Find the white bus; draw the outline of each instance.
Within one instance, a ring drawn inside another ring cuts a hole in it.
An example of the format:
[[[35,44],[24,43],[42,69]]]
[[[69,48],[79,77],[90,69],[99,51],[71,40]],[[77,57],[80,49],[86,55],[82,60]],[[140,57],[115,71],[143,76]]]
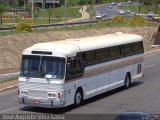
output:
[[[133,81],[140,79],[143,75],[143,66],[144,68],[143,59],[144,52],[143,45],[143,38],[139,35],[116,32],[118,33],[91,37],[72,39],[43,43],[39,43],[32,46],[28,48],[23,51],[20,73],[19,78],[19,102],[26,105],[51,108],[64,107],[73,104],[76,106],[79,106],[86,99],[119,87],[123,86],[128,89]]]

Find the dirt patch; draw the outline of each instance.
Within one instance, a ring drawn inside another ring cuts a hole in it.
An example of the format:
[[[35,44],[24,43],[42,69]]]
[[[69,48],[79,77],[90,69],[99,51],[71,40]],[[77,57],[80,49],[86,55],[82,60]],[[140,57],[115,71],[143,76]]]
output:
[[[136,27],[132,28],[126,27],[122,27],[116,28],[118,27],[112,27],[114,28],[96,29],[86,30],[68,31],[47,32],[43,33],[32,33],[15,35],[1,36],[0,39],[0,73],[10,72],[14,72],[18,70],[19,69],[21,56],[23,50],[32,45],[36,43],[53,41],[58,40],[60,40],[72,38],[77,38],[90,36],[105,35],[103,34],[113,33],[121,31],[121,32],[137,34],[141,35],[144,39],[144,47],[145,51],[150,51],[152,48],[150,46],[151,41],[150,41],[153,34],[153,33],[157,31],[157,28],[153,27]]]

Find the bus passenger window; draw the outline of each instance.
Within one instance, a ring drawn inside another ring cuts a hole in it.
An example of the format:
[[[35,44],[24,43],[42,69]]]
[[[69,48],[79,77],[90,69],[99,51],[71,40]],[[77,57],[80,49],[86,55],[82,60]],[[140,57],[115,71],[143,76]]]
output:
[[[123,54],[124,56],[128,56],[133,54],[132,45],[133,44],[127,44],[123,45]]]
[[[85,64],[88,65],[96,63],[97,60],[96,59],[95,51],[88,51],[90,52],[86,52],[85,55]]]
[[[134,43],[134,50],[135,54],[142,53],[144,52],[143,47],[143,42],[139,41],[141,42],[138,42]]]
[[[119,57],[120,57],[120,50],[119,46],[113,46],[115,47],[111,47],[109,48],[110,54],[111,59],[115,59]]]
[[[76,59],[78,60],[73,60],[73,65],[72,63],[73,71],[74,75],[79,74],[83,73],[82,72],[82,68],[81,64],[80,59]]]
[[[109,58],[109,52],[107,48],[103,48],[105,49],[100,49],[96,51],[96,57],[98,62],[102,62],[108,60]]]

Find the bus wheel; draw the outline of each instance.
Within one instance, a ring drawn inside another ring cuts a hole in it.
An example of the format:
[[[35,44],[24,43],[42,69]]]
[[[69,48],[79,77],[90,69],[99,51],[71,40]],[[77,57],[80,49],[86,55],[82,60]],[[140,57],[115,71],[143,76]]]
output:
[[[127,73],[125,80],[125,86],[124,84],[125,89],[131,88],[130,87],[131,83],[129,75]]]
[[[74,101],[74,103],[75,107],[79,107],[82,103],[83,99],[82,92],[80,89],[78,89],[75,94]]]

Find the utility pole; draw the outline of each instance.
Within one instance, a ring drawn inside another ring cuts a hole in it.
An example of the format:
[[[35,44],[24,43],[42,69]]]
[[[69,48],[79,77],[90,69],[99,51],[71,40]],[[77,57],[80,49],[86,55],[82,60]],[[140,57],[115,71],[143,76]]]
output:
[[[45,17],[45,11],[46,5],[45,7],[46,3],[46,0],[43,0],[43,20]]]
[[[65,0],[65,16],[64,14],[65,18],[65,28],[67,28],[67,0]]]
[[[25,0],[24,1],[24,12],[25,10]]]
[[[94,3],[95,5],[94,0],[92,0],[92,18],[91,16],[93,22],[94,16]]]
[[[34,18],[34,12],[33,14],[34,7],[33,9],[34,5],[33,0],[32,1],[32,21]]]
[[[53,21],[55,17],[55,9],[54,11],[55,7],[55,3],[54,0],[53,1]]]
[[[137,0],[137,12],[139,12],[139,0]]]

